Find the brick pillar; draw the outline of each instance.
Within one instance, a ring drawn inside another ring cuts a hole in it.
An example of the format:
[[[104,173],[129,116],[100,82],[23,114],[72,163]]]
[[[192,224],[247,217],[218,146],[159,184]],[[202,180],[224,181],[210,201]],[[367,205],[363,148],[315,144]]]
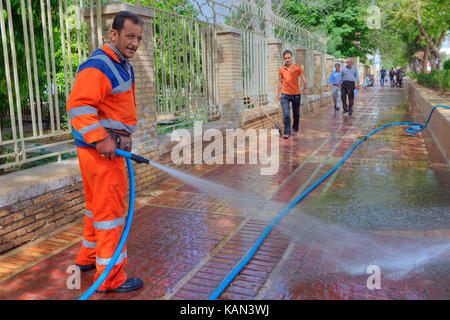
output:
[[[360,82],[361,86],[364,81],[366,75],[365,70],[365,66],[364,64],[360,64],[359,73],[360,78]]]
[[[326,71],[325,86],[330,76],[334,69],[334,57],[330,55],[326,54],[325,56],[326,66]],[[327,91],[332,90],[330,89],[326,89],[326,86],[325,89]]]
[[[307,82],[307,95],[313,93],[314,81],[314,68],[313,63],[312,50],[306,47],[299,47],[295,49],[296,55],[296,64],[301,66],[305,74]],[[303,89],[303,83],[299,78],[299,83],[300,89]]]
[[[241,30],[222,24],[217,26],[217,53],[218,75],[219,105],[221,120],[233,122],[236,127],[239,125],[240,114],[243,108],[243,85],[242,62]]]
[[[353,57],[353,64],[357,69],[358,70],[359,70],[360,62],[360,57]]]
[[[322,95],[323,90],[322,83],[322,67],[323,69],[322,62],[322,53],[317,51],[316,50],[313,54],[314,60],[314,80],[313,93],[317,95]]]
[[[143,34],[143,41],[138,50],[130,62],[134,68],[135,76],[135,93],[137,109],[137,117],[138,121],[136,130],[133,136],[133,152],[140,154],[146,154],[156,149],[156,121],[155,86],[153,63],[152,31],[151,24],[152,20],[155,16],[154,11],[148,8],[140,7],[127,3],[121,2],[109,2],[101,5],[102,35],[102,43],[106,43],[109,39],[111,29],[113,20],[117,13],[123,10],[129,11],[137,14],[142,18],[144,23]],[[88,27],[88,35],[91,35],[90,24],[90,11],[88,7],[84,12]],[[94,39],[94,47],[91,42],[92,40],[89,36],[89,46],[90,52],[93,52],[92,47],[97,48],[97,39],[99,38]],[[95,30],[97,30],[96,21],[96,14],[97,10],[94,9]],[[97,38],[97,31],[95,35]]]
[[[267,44],[268,48],[268,61],[269,83],[269,105],[279,105],[277,98],[278,89],[279,73],[279,68],[283,65],[282,48],[282,42],[277,39],[270,39]]]

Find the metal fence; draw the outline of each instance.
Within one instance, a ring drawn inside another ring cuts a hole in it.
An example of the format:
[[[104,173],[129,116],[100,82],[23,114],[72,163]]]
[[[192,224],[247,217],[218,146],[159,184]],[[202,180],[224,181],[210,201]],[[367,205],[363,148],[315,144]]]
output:
[[[18,1],[0,0],[0,27],[2,42],[1,59],[4,65],[0,69],[1,88],[0,93],[0,171],[7,172],[14,167],[28,167],[30,162],[58,160],[74,154],[75,150],[70,132],[70,123],[67,119],[66,104],[74,79],[75,72],[78,66],[89,54],[87,44],[87,23],[94,24],[94,5],[98,5],[102,1],[72,0],[22,0]],[[90,16],[84,17],[86,7],[90,7]]]
[[[153,8],[156,17],[152,21],[155,80],[155,93],[156,109],[158,117],[158,124],[166,129],[182,125],[183,126],[191,124],[197,120],[210,120],[218,117],[216,53],[216,30],[215,25],[200,20]]]

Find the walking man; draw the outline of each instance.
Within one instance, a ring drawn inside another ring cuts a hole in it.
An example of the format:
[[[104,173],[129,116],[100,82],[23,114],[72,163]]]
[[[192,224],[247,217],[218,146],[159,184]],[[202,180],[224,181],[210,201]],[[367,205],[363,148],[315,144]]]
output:
[[[351,116],[353,113],[353,108],[355,85],[355,81],[357,84],[356,88],[359,90],[360,88],[360,83],[359,74],[355,66],[353,66],[353,59],[349,57],[347,60],[347,65],[343,68],[338,86],[341,88],[341,97],[343,108],[342,114],[348,113]],[[348,105],[347,102],[347,95],[348,97]]]
[[[83,138],[87,144],[96,144],[95,148],[84,146],[77,141],[79,162],[85,193],[85,210],[84,237],[77,258],[77,265],[83,272],[96,268],[94,283],[105,269],[112,257],[119,243],[125,223],[124,214],[126,209],[127,183],[124,157],[116,157],[115,148],[131,151],[131,135],[135,130],[137,122],[135,95],[134,71],[129,62],[142,42],[143,32],[143,20],[137,15],[127,11],[120,11],[114,19],[110,33],[110,41],[97,50],[84,62],[79,66],[74,85],[67,104],[68,115],[73,127]],[[127,261],[127,249],[125,245],[112,270],[96,292],[127,292],[141,288],[144,282],[138,278],[128,278],[123,269]]]
[[[279,72],[278,95],[278,99],[281,103],[283,115],[284,129],[283,139],[288,139],[292,133],[292,135],[297,135],[299,128],[300,104],[301,99],[298,78],[301,77],[303,84],[303,94],[306,94],[306,88],[307,82],[301,67],[292,63],[292,52],[286,49],[283,53],[283,57],[285,65],[280,68]],[[292,103],[293,119],[292,131],[291,131],[290,108],[290,103]]]
[[[382,67],[382,69],[380,71],[380,75],[381,77],[380,82],[383,87],[384,87],[385,78],[386,74],[386,70]]]
[[[394,85],[394,80],[395,72],[393,66],[389,72],[389,76],[391,85],[392,88]]]
[[[331,83],[332,87],[332,97],[334,102],[334,106],[335,110],[339,110],[339,106],[341,102],[341,90],[339,87],[339,82],[341,75],[340,67],[340,63],[336,63],[335,65],[335,69],[331,74],[327,83],[327,88]]]

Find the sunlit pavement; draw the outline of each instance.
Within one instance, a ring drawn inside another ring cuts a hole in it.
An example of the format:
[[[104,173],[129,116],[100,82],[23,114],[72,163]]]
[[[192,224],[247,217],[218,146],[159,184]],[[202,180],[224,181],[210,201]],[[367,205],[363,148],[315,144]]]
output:
[[[426,246],[448,247],[450,239],[450,171],[427,131],[414,138],[404,132],[404,128],[396,127],[383,130],[362,144],[339,169],[317,188],[275,227],[250,261],[222,294],[221,299],[447,299],[450,285],[449,251],[431,259],[423,255]],[[129,276],[138,276],[144,280],[144,288],[132,293],[93,294],[91,299],[207,299],[245,255],[278,212],[270,214],[251,215],[234,201],[207,195],[172,178],[138,195],[133,225],[127,242],[128,260],[125,270]],[[321,108],[301,118],[299,136],[280,141],[280,166],[276,175],[262,177],[258,165],[199,165],[188,173],[273,202],[271,207],[259,207],[260,212],[281,210],[340,161],[354,143],[373,130],[387,123],[413,120],[408,111],[403,89],[377,86],[358,92],[354,114],[350,117],[334,110],[332,106]],[[83,226],[80,222],[20,249],[0,256],[0,299],[78,299],[92,284],[94,270],[81,274],[81,289],[72,288],[67,267],[73,265],[81,243]],[[299,212],[343,231],[338,251],[329,250],[331,244],[325,232],[309,239],[303,235]],[[397,263],[409,272],[393,278],[378,253],[371,261],[358,260],[358,255],[363,254],[365,243],[371,251],[371,243],[382,253],[385,245],[391,256],[407,254],[409,260]],[[365,269],[371,265],[379,265],[379,283],[368,281],[372,274]],[[423,257],[423,263],[408,267],[404,264],[415,261],[415,255]],[[354,258],[360,262],[357,266],[351,264]],[[368,282],[377,286],[368,288]]]

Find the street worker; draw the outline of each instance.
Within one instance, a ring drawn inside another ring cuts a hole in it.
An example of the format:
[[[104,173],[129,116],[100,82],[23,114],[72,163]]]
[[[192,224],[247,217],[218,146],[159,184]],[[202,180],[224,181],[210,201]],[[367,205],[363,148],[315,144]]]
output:
[[[331,83],[332,87],[332,96],[334,103],[334,108],[335,110],[339,110],[339,106],[341,103],[341,90],[338,85],[339,85],[339,81],[341,76],[340,63],[336,63],[335,65],[335,69],[331,74],[329,78],[327,84],[327,88]]]
[[[360,88],[360,81],[359,74],[355,66],[353,66],[353,59],[349,57],[347,60],[347,65],[343,68],[338,86],[341,88],[341,97],[343,108],[342,114],[348,113],[351,116],[353,113],[353,107],[355,87],[355,82],[358,84],[356,88],[359,90]],[[347,95],[348,97],[348,105],[347,102]]]
[[[110,33],[110,41],[101,48],[94,51],[90,57],[79,66],[74,85],[67,104],[68,116],[74,129],[81,135],[87,144],[95,144],[95,148],[78,145],[77,149],[85,196],[84,238],[76,262],[81,271],[87,271],[96,268],[94,283],[109,263],[119,243],[125,223],[124,217],[128,184],[125,169],[125,158],[116,156],[115,148],[131,151],[131,135],[136,128],[137,118],[135,95],[134,71],[129,62],[142,42],[143,32],[143,20],[137,15],[127,11],[120,11],[114,19]],[[127,292],[141,288],[144,282],[138,278],[128,278],[124,270],[127,259],[126,244],[110,273],[96,292]]]
[[[301,97],[300,94],[300,90],[298,82],[298,78],[301,77],[303,84],[303,93],[305,96],[307,82],[302,68],[298,65],[292,63],[292,52],[286,49],[283,53],[283,59],[285,63],[279,70],[279,78],[277,99],[281,102],[283,115],[284,129],[283,139],[288,139],[292,133],[292,135],[297,135],[299,128],[300,106]],[[293,120],[292,131],[291,131],[290,108],[290,103],[292,103]]]

